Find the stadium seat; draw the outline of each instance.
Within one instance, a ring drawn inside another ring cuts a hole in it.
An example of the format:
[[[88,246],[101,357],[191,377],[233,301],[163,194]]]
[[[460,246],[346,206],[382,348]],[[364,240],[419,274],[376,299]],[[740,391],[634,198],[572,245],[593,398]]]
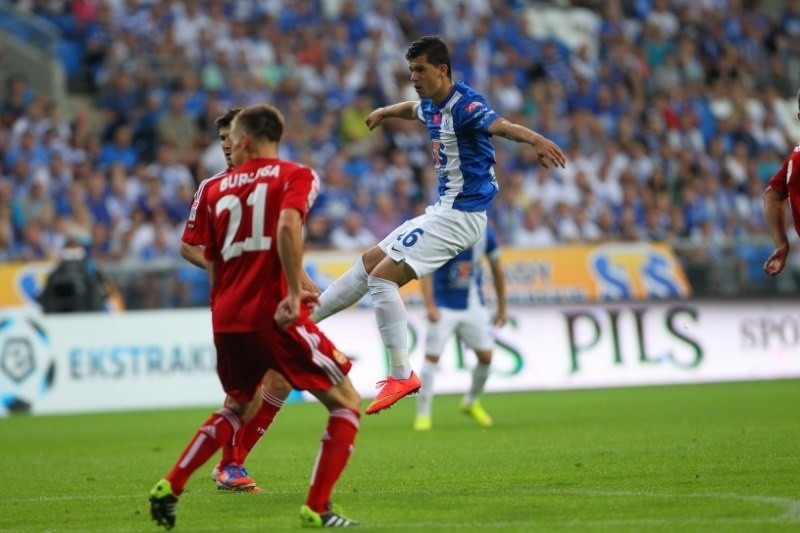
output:
[[[69,78],[73,78],[78,75],[83,59],[83,51],[81,45],[74,41],[59,39],[56,44],[56,52]]]

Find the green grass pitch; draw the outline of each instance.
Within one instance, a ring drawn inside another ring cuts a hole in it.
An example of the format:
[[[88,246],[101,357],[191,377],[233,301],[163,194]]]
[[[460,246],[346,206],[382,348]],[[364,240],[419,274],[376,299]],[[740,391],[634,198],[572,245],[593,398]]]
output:
[[[487,395],[482,402],[495,419],[495,427],[482,430],[457,411],[458,396],[437,396],[434,406],[434,430],[420,434],[411,430],[415,401],[406,399],[384,414],[363,418],[356,450],[334,496],[347,514],[362,521],[360,530],[429,531],[703,531],[800,531],[800,381],[783,381]],[[0,419],[0,531],[158,531],[148,515],[147,492],[163,476],[210,409],[164,411]],[[219,493],[209,479],[210,463],[195,474],[180,502],[176,531],[298,531],[298,516],[325,419],[323,407],[310,404],[288,404],[247,462],[249,470],[266,491],[261,494]]]

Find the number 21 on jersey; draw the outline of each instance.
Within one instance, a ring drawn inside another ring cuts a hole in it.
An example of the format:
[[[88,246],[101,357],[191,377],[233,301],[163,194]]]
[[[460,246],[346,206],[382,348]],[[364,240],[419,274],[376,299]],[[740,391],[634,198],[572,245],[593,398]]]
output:
[[[219,217],[226,209],[230,213],[224,240],[221,250],[222,259],[226,261],[239,256],[245,251],[263,251],[271,249],[272,237],[264,235],[265,210],[268,187],[266,183],[259,183],[247,198],[245,207],[236,195],[225,195],[216,203],[216,213]],[[252,208],[250,235],[241,241],[235,241],[236,236],[243,217],[244,208]]]

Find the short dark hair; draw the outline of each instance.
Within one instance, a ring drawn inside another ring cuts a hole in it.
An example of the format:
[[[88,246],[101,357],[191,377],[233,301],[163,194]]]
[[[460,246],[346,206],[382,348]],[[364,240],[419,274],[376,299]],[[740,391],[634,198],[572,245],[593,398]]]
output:
[[[258,141],[268,141],[276,143],[280,141],[283,134],[284,126],[284,119],[282,113],[274,106],[267,104],[256,104],[245,108],[236,115],[234,121],[236,126],[241,128]]]
[[[232,107],[227,110],[224,114],[216,118],[214,122],[217,128],[220,129],[229,127],[235,117],[243,108],[237,107]]]
[[[448,77],[452,77],[452,72],[450,56],[448,47],[444,40],[438,36],[424,36],[412,42],[408,48],[405,55],[406,60],[411,60],[424,55],[428,62],[438,67],[443,64],[447,66],[447,73]]]

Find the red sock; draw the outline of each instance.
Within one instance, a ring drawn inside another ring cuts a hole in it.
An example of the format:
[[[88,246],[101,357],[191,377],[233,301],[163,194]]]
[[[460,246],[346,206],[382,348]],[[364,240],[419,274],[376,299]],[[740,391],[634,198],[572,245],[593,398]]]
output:
[[[208,418],[198,430],[166,478],[171,484],[173,492],[178,496],[182,493],[191,474],[208,461],[223,444],[232,442],[234,434],[241,428],[241,419],[233,412],[226,408],[222,408]]]
[[[237,439],[237,443],[236,458],[240,464],[243,464],[247,456],[262,437],[269,427],[283,404],[282,400],[264,391],[262,395],[262,401],[260,409],[252,419],[244,425]]]
[[[354,442],[359,426],[359,412],[340,408],[330,412],[327,428],[322,438],[320,448],[311,477],[311,486],[308,493],[306,504],[316,512],[326,512],[333,488],[345,467],[352,451]]]

